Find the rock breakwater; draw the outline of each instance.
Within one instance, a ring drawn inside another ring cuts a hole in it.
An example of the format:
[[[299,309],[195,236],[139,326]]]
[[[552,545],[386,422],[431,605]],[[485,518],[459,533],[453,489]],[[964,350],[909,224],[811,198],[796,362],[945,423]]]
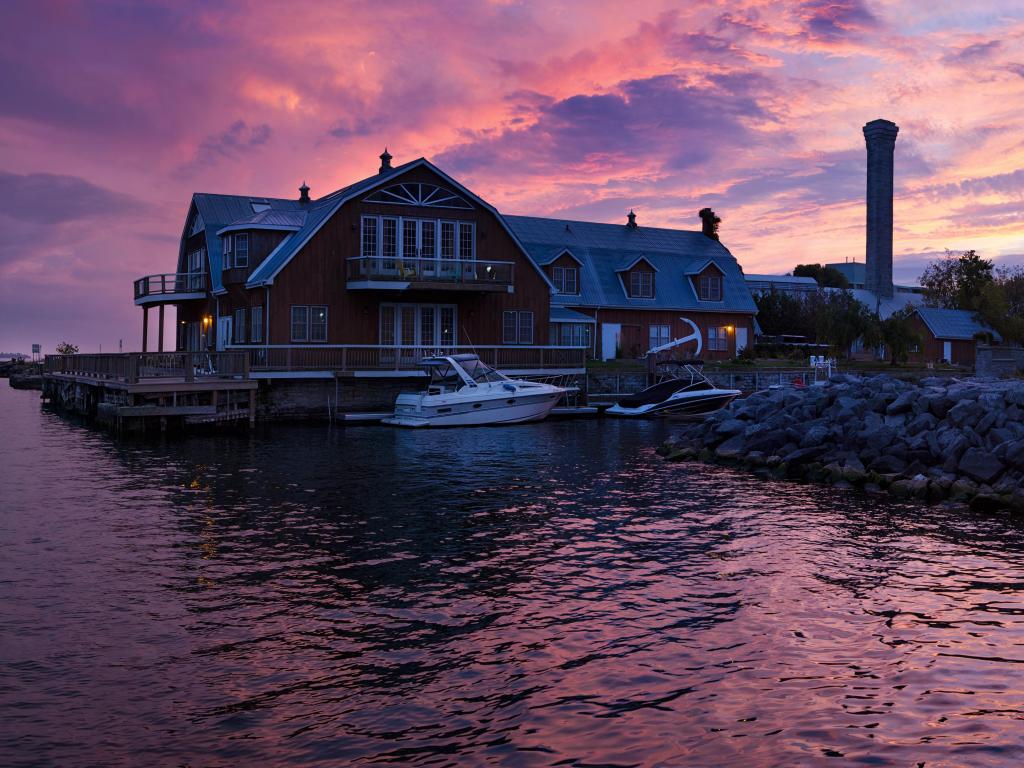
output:
[[[1009,509],[1024,511],[1024,381],[990,381],[929,378],[913,384],[884,375],[865,378],[836,375],[826,386],[760,391],[697,423],[686,425],[658,451],[671,461],[695,460],[740,466],[764,475],[829,483],[843,487],[856,487],[934,502],[964,502],[978,509]]]

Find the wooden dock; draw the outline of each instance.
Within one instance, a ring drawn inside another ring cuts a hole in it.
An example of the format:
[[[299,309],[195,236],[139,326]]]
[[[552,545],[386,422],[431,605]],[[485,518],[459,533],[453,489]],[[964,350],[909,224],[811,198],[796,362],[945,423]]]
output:
[[[119,431],[138,431],[201,424],[255,423],[257,382],[250,378],[248,354],[241,352],[218,352],[204,353],[203,352],[47,355],[43,371],[43,399],[58,407],[90,417]]]

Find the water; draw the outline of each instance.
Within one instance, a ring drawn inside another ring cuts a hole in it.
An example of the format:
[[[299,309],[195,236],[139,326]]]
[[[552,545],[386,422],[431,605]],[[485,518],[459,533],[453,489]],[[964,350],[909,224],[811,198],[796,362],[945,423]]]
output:
[[[372,764],[538,766],[812,765],[821,764],[1007,766],[1024,760],[1024,526],[1020,520],[961,514],[750,477],[722,469],[663,463],[651,450],[672,428],[658,422],[576,421],[496,429],[426,431],[271,424],[256,432],[161,441],[120,441],[40,410],[37,394],[0,387],[0,765],[165,765]]]

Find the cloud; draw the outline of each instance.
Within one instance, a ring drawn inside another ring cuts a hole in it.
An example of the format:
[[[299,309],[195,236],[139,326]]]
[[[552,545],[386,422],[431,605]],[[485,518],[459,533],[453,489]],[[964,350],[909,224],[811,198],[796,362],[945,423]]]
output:
[[[144,204],[129,195],[99,187],[84,179],[75,176],[46,173],[32,173],[22,175],[0,171],[0,199],[5,200],[0,215],[28,223],[50,226],[91,218],[120,216],[138,213],[145,208]]]
[[[986,60],[990,58],[1002,48],[1002,41],[994,39],[989,41],[974,43],[958,49],[953,50],[944,55],[943,60],[948,63],[967,64],[972,65],[979,61]]]
[[[209,136],[201,141],[192,160],[186,167],[193,169],[206,167],[224,159],[233,160],[240,158],[250,150],[265,145],[273,134],[269,124],[261,124],[250,126],[243,120],[239,119],[230,125],[228,129],[220,133]]]
[[[806,36],[817,41],[832,42],[859,36],[866,32],[879,28],[880,24],[879,19],[868,9],[864,0],[812,0],[802,4],[797,12],[804,24]]]

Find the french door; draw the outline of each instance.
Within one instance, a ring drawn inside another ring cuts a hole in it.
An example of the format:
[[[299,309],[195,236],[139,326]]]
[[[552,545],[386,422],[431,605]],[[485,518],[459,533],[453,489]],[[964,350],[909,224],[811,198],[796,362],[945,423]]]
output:
[[[395,303],[380,305],[380,345],[397,349],[393,352],[383,349],[381,354],[391,361],[397,353],[405,361],[416,362],[422,355],[446,350],[456,345],[458,340],[456,307],[452,305]]]

